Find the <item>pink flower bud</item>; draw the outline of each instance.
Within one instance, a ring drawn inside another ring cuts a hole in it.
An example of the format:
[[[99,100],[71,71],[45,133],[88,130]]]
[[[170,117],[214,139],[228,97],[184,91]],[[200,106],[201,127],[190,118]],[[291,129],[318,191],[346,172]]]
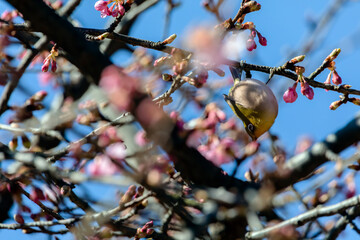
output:
[[[324,83],[325,84],[331,84],[331,76],[332,72],[330,72],[327,77],[327,78]],[[325,89],[325,91],[330,91],[326,89]]]
[[[36,203],[40,202],[40,200],[45,200],[45,197],[42,190],[36,187],[35,186],[32,190],[31,194],[30,195],[30,199]]]
[[[20,224],[24,224],[24,219],[22,215],[20,214],[14,214],[14,216],[13,217],[16,222]]]
[[[297,83],[295,83],[292,87],[288,88],[288,90],[284,93],[283,98],[286,103],[291,103],[295,102],[298,96],[297,92],[296,91]]]
[[[23,206],[22,204],[21,209],[22,212],[31,213],[31,209],[28,207],[24,205]]]
[[[34,220],[34,221],[38,221],[40,218],[40,214],[36,214],[34,213],[30,215],[30,218]]]
[[[104,1],[100,0],[96,2],[94,6],[97,11],[100,11],[102,19],[103,18],[107,17],[105,16],[110,16],[111,14],[108,7],[107,6],[109,2],[108,1]]]
[[[254,29],[251,30],[250,38],[255,38],[257,33],[258,32]]]
[[[49,68],[50,62],[50,60],[46,58],[43,62],[42,69],[41,67],[42,72],[47,72]]]
[[[314,96],[314,92],[313,90],[305,80],[301,83],[301,93],[306,96],[309,100],[312,100]]]
[[[52,72],[56,72],[57,66],[56,61],[52,61],[51,66],[51,70]]]
[[[143,226],[146,228],[153,227],[153,221],[150,221],[148,222]]]
[[[128,189],[125,193],[120,200],[119,204],[124,204],[131,201],[134,196],[136,193],[136,186],[134,185],[130,185],[128,188]]]
[[[143,131],[138,131],[135,136],[135,142],[140,146],[144,146],[149,142],[146,138],[146,134],[145,131],[141,130]]]
[[[198,75],[198,82],[199,82],[201,86],[206,83],[206,82],[208,78],[208,72],[206,71],[201,71]]]
[[[342,83],[342,79],[341,78],[338,74],[336,70],[334,70],[333,73],[332,82],[336,85],[338,85]]]
[[[267,46],[267,39],[264,37],[258,32],[257,32],[259,40],[259,43],[263,46]]]
[[[100,11],[101,11],[106,8],[107,8],[108,2],[106,1],[100,0],[96,2],[94,6],[95,10]]]
[[[255,39],[249,38],[247,41],[246,46],[248,51],[252,51],[257,48],[257,46],[254,40]]]

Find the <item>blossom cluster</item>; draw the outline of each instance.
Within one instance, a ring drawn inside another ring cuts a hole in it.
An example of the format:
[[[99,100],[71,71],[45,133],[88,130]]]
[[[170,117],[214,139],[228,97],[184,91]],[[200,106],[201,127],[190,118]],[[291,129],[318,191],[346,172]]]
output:
[[[110,0],[106,1],[102,0],[100,0],[96,2],[94,6],[97,11],[100,11],[102,19],[103,18],[105,18],[107,16],[118,17],[119,15],[122,16],[125,14],[125,4],[131,5],[133,1],[131,0],[126,1],[126,4],[124,0]],[[110,4],[110,8],[109,6]]]
[[[261,35],[259,31],[257,31],[253,22],[246,22],[239,27],[242,29],[248,29],[250,30],[250,34],[246,44],[246,47],[248,51],[252,51],[257,48],[257,45],[254,39],[255,39],[256,36],[258,36],[258,40],[261,46],[267,46],[267,39]]]
[[[314,92],[313,90],[303,76],[305,69],[305,67],[295,66],[295,71],[298,77],[297,81],[293,85],[293,86],[288,88],[288,90],[284,93],[283,98],[286,103],[291,103],[295,102],[298,96],[296,90],[298,82],[302,83],[301,84],[301,93],[311,100],[312,100],[314,96]],[[323,64],[327,67],[330,71],[324,84],[331,84],[331,82],[336,85],[342,84],[342,80],[336,70],[334,59],[338,56],[341,50],[339,49],[334,49],[332,53],[325,59]],[[292,59],[287,63],[292,65],[302,61],[306,56],[302,55]],[[330,105],[330,110],[334,110],[344,102],[341,100],[334,102]],[[354,103],[358,101],[355,99],[348,100]]]
[[[56,44],[55,44],[51,50],[49,55],[44,59],[43,63],[42,68],[41,67],[42,72],[47,72],[49,68],[49,67],[51,63],[51,71],[54,72],[56,71],[57,67],[56,57],[58,56],[58,50]]]
[[[298,75],[298,77],[297,81],[293,84],[293,86],[288,88],[288,90],[284,93],[283,98],[286,103],[291,103],[295,102],[298,96],[296,90],[296,88],[299,81],[301,85],[301,94],[305,96],[310,100],[312,100],[314,96],[314,92],[313,90],[303,76],[304,71],[305,71],[304,67],[295,66],[295,70]]]

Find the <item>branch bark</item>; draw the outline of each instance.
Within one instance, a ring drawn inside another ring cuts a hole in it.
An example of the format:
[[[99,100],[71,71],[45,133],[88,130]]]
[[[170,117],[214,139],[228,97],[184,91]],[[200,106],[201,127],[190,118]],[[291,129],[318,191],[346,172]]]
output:
[[[346,125],[336,132],[328,135],[324,141],[315,144],[311,149],[293,157],[286,162],[284,168],[280,169],[276,172],[268,176],[264,181],[270,180],[277,191],[287,187],[305,177],[314,171],[318,167],[330,160],[331,155],[339,153],[354,144],[360,141],[360,115],[358,115]]]
[[[337,214],[342,212],[351,207],[359,205],[360,201],[360,195],[348,199],[336,204],[328,206],[320,206],[320,205],[316,208],[307,212],[306,212],[288,220],[282,222],[274,226],[270,227],[264,229],[259,231],[249,232],[246,235],[246,239],[261,239],[267,237],[271,232],[279,229],[286,226],[291,225],[296,226],[300,226],[308,222],[323,216],[329,216]]]

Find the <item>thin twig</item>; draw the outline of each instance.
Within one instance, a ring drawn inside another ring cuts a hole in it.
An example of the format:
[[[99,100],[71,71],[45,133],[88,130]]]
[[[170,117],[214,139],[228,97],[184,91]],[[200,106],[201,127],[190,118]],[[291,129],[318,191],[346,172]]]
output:
[[[27,132],[31,133],[35,135],[45,135],[53,137],[63,141],[64,139],[61,134],[57,131],[53,130],[48,130],[37,128],[27,128],[23,129],[23,128],[12,127],[8,125],[2,124],[0,124],[0,129],[9,131],[14,133],[15,134],[23,134]]]
[[[295,189],[294,185],[291,185],[291,189],[295,194],[298,199],[305,208],[307,211],[312,210],[309,207],[304,201],[302,197],[299,192]],[[327,231],[321,224],[318,220],[319,219],[315,219],[315,222],[321,230],[322,232],[327,233]]]
[[[123,114],[112,121],[106,124],[105,124],[91,132],[84,137],[78,140],[71,143],[67,146],[61,150],[59,151],[51,157],[48,158],[47,161],[48,162],[52,163],[64,156],[68,153],[72,145],[77,144],[83,144],[87,143],[90,138],[97,135],[102,132],[102,130],[110,126],[121,126],[125,124],[131,123],[133,121],[121,122],[119,121],[124,117],[130,115],[127,113],[125,113]]]
[[[358,195],[333,205],[327,206],[323,206],[319,205],[319,206],[311,210],[292,218],[270,227],[264,229],[259,231],[248,232],[246,235],[246,239],[261,239],[266,237],[271,232],[282,228],[289,225],[300,226],[308,222],[323,216],[329,216],[337,214],[349,208],[356,206],[360,204],[360,195]]]
[[[16,70],[16,73],[13,74],[11,79],[6,85],[3,91],[3,93],[0,99],[0,116],[8,109],[8,102],[12,93],[18,85],[20,79],[24,73],[27,68],[38,53],[48,44],[49,40],[47,36],[42,36],[35,44],[33,49],[29,49],[24,56],[21,61]],[[60,16],[65,16],[71,14],[74,10],[80,3],[80,0],[69,1],[63,8],[64,9],[59,11]]]

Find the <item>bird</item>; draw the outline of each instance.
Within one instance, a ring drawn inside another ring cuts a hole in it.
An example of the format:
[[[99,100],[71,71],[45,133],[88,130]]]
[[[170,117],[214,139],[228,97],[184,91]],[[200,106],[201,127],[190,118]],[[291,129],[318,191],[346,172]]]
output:
[[[239,71],[231,66],[230,70],[234,78],[234,85],[230,90],[228,95],[224,94],[224,99],[236,115],[243,121],[245,129],[254,142],[262,135],[269,130],[274,123],[278,113],[278,105],[277,100],[271,89],[261,81],[251,78],[247,78],[241,81],[241,71],[239,75]]]

